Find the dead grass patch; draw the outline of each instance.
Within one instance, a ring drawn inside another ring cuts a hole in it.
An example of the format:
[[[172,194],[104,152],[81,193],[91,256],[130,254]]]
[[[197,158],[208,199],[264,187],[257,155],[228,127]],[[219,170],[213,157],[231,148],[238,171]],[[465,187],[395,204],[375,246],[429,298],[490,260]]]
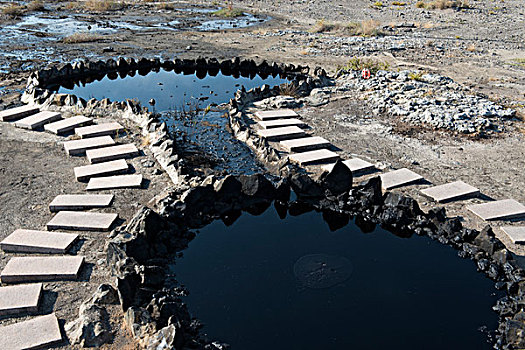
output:
[[[315,33],[334,32],[338,32],[353,36],[363,36],[367,37],[384,35],[380,28],[380,22],[374,20],[370,20],[359,22],[352,22],[347,24],[335,23],[326,22],[325,20],[319,20],[311,30],[311,32]]]
[[[360,71],[364,69],[368,69],[372,74],[376,74],[380,70],[386,70],[390,67],[388,63],[383,61],[372,59],[353,57],[348,62],[345,66],[338,67],[341,69],[348,71],[352,70],[356,71]]]
[[[62,39],[63,42],[68,44],[81,43],[94,42],[102,39],[103,37],[100,35],[89,33],[85,33],[81,32],[83,33],[75,33],[69,36]]]
[[[102,12],[113,11],[118,10],[123,8],[123,3],[112,0],[87,0],[84,5],[84,8],[89,11],[98,12]]]
[[[434,9],[438,9],[442,10],[451,8],[458,9],[463,9],[472,8],[468,0],[435,0],[427,3],[423,1],[419,1],[416,3],[416,7],[419,8]]]

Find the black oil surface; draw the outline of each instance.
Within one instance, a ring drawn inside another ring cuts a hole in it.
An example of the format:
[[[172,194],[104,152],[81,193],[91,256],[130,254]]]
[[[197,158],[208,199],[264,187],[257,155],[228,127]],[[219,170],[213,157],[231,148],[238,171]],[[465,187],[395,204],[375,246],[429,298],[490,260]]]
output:
[[[186,286],[190,293],[186,300],[191,313],[205,324],[204,331],[210,338],[230,343],[233,349],[390,349],[490,349],[486,335],[480,331],[480,327],[497,328],[497,314],[491,310],[497,298],[491,281],[477,271],[473,262],[459,258],[455,250],[425,237],[400,238],[380,228],[365,234],[352,222],[343,228],[331,233],[320,213],[313,212],[281,220],[271,208],[259,217],[244,213],[230,228],[217,221],[201,230],[173,267],[178,280]],[[324,288],[309,288],[294,272],[294,265],[311,255],[328,256],[329,264],[343,266],[345,276]]]

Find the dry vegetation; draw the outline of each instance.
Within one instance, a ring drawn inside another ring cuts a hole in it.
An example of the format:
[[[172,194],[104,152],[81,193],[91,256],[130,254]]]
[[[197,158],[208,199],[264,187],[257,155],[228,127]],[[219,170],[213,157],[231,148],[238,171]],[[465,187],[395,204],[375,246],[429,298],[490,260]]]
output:
[[[421,0],[416,3],[416,8],[434,9],[438,9],[442,10],[450,8],[461,9],[469,8],[471,7],[468,0],[436,0],[429,2],[425,2]]]
[[[334,32],[340,32],[348,35],[357,36],[363,36],[367,37],[372,36],[378,36],[383,34],[380,28],[380,23],[376,21],[372,20],[363,21],[359,23],[354,22],[346,24],[334,23],[330,23],[323,20],[319,20],[311,31],[315,33]]]
[[[347,65],[339,67],[339,69],[350,71],[350,70],[359,71],[365,69],[367,69],[373,74],[377,73],[380,70],[386,70],[389,68],[389,64],[385,62],[377,60],[354,57],[348,61]]]
[[[21,5],[11,4],[6,7],[2,8],[2,14],[12,17],[16,17],[21,16],[28,13],[38,11],[44,11],[44,2],[39,0],[35,0],[25,5]]]
[[[69,44],[79,43],[94,42],[102,39],[103,37],[99,35],[95,34],[87,33],[76,33],[62,39],[63,42]]]
[[[87,0],[84,5],[84,8],[89,11],[98,12],[115,11],[123,8],[123,3],[111,0]]]

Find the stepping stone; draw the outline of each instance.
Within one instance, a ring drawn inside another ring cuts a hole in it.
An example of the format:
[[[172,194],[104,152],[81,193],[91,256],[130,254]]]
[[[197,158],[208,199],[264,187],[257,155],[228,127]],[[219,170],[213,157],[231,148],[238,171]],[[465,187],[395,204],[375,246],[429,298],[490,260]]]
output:
[[[114,145],[116,143],[111,136],[99,136],[101,137],[96,137],[85,139],[77,140],[73,140],[64,142],[64,148],[67,154],[72,155],[80,155],[85,154],[86,150],[97,148],[105,147]]]
[[[108,231],[119,215],[115,213],[104,213],[84,212],[62,211],[56,214],[47,224],[47,230],[53,230],[62,229],[69,230],[102,231]]]
[[[103,177],[94,178],[90,179],[86,190],[90,191],[93,190],[102,190],[124,188],[139,188],[142,186],[143,176],[141,175],[117,175],[119,176]]]
[[[354,175],[357,174],[361,174],[375,169],[375,166],[373,164],[358,158],[354,158],[347,160],[343,161],[343,165],[344,163],[351,171]],[[335,164],[329,164],[324,166],[323,165],[323,170],[327,171],[328,172],[332,170]]]
[[[300,128],[296,126],[291,126],[287,127],[268,129],[262,129],[257,131],[258,136],[265,139],[269,141],[278,141],[297,138],[305,136],[305,132]]]
[[[80,195],[59,195],[50,203],[49,208],[51,212],[57,212],[63,210],[82,210],[96,208],[106,207],[110,205],[113,200],[114,196],[110,194],[104,195],[87,195],[84,194]]]
[[[277,128],[281,127],[292,126],[306,126],[306,124],[302,121],[298,119],[294,118],[289,118],[291,119],[282,119],[266,121],[262,121],[258,122],[258,125],[265,129]]]
[[[17,119],[24,118],[28,116],[39,112],[39,107],[29,106],[25,105],[27,106],[23,106],[9,109],[0,111],[0,120],[3,121],[9,121]]]
[[[33,349],[42,348],[53,344],[62,341],[62,337],[57,317],[53,314],[40,316],[21,322],[0,327],[0,349]]]
[[[56,134],[62,134],[70,131],[80,126],[86,125],[92,123],[92,119],[81,115],[68,118],[55,122],[45,125],[44,128],[47,131]]]
[[[39,282],[58,280],[69,280],[76,279],[84,260],[84,256],[39,256],[37,257],[14,257],[9,260],[6,266],[0,275],[1,283]]]
[[[474,196],[480,194],[480,190],[462,181],[454,182],[425,189],[421,191],[422,194],[433,199],[438,202],[445,202]]]
[[[88,165],[84,166],[76,167],[74,169],[75,176],[78,181],[83,181],[87,180],[92,177],[97,177],[101,176],[112,175],[122,173],[127,171],[129,167],[126,161],[122,159],[118,160],[96,164]]]
[[[0,316],[24,313],[37,313],[42,292],[42,283],[34,283],[36,284],[14,285],[15,286],[0,287]]]
[[[301,165],[307,165],[316,163],[336,161],[339,157],[338,153],[325,149],[320,149],[322,150],[317,150],[300,153],[290,154],[289,157],[290,161],[297,163]]]
[[[106,123],[96,125],[81,127],[75,129],[75,133],[82,138],[86,138],[102,136],[109,135],[114,135],[123,129],[122,125],[116,122],[112,122]]]
[[[73,244],[77,240],[78,236],[77,234],[66,233],[62,232],[54,232],[34,230],[17,229],[0,243],[0,248],[5,252],[28,253],[54,254],[61,253],[65,253]]]
[[[132,144],[126,144],[118,145],[97,149],[87,150],[86,155],[90,163],[97,163],[119,159],[126,158],[131,158],[137,156],[139,153],[139,151],[135,145],[131,143]]]
[[[258,111],[254,113],[255,117],[262,121],[269,120],[279,119],[284,118],[294,118],[299,117],[297,113],[290,109],[278,109],[280,110],[262,111]]]
[[[15,121],[15,126],[21,128],[34,130],[40,128],[46,124],[62,119],[61,114],[57,112],[43,111],[36,114],[27,117],[16,122]]]
[[[321,137],[315,136],[313,137],[308,137],[290,140],[281,141],[280,144],[286,151],[291,152],[299,152],[318,149],[327,147],[331,145],[330,142]]]
[[[396,170],[386,173],[380,175],[382,185],[383,190],[389,190],[395,188],[409,185],[420,181],[424,179],[422,176],[406,168]]]
[[[520,218],[525,216],[525,206],[515,200],[511,199],[507,199],[469,206],[468,205],[467,209],[484,220],[498,220],[513,219]]]
[[[511,240],[514,244],[525,244],[525,226],[503,226],[505,227],[501,227],[501,229]]]

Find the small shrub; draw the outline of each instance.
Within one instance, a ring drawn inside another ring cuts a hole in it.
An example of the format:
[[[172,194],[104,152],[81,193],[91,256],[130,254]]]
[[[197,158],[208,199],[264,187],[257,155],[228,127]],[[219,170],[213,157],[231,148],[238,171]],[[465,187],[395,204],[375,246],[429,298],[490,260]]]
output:
[[[320,19],[322,20],[318,20],[315,25],[314,28],[311,29],[311,32],[316,33],[322,33],[331,31],[335,29],[336,27],[336,25],[335,24],[326,22],[324,19]]]
[[[212,13],[213,16],[221,17],[226,18],[232,18],[239,17],[244,15],[244,11],[240,9],[234,8],[232,3],[231,2],[224,8],[219,10]]]
[[[111,0],[87,0],[84,6],[86,10],[96,12],[100,12],[113,11],[121,9],[123,7],[121,3]]]
[[[472,52],[476,52],[477,50],[476,46],[473,44],[469,45],[466,49],[467,51]]]
[[[46,8],[44,6],[44,2],[39,0],[33,0],[35,1],[31,1],[27,6],[27,10],[33,12],[38,11],[42,11]]]
[[[389,68],[389,64],[387,62],[370,59],[366,59],[354,57],[348,61],[347,65],[339,68],[345,70],[350,71],[348,70],[360,71],[364,69],[369,69],[372,74],[376,74],[380,70],[386,70]]]
[[[470,4],[469,4],[468,0],[435,0],[431,2],[426,4],[425,3],[425,8],[430,9],[438,9],[442,10],[450,8],[462,9],[466,8],[470,8]]]
[[[6,15],[13,17],[17,17],[23,15],[26,11],[25,7],[13,4],[3,8],[2,11],[3,14]]]
[[[281,84],[279,88],[280,92],[280,95],[289,96],[296,98],[300,97],[299,94],[298,90],[298,86],[292,83],[284,83],[286,84]]]
[[[416,4],[416,8],[426,8],[426,6],[425,2],[420,0],[421,1],[417,1]]]
[[[405,6],[406,4],[406,2],[394,1],[392,4],[392,5],[397,6]]]
[[[102,39],[102,36],[94,34],[81,32],[75,33],[69,36],[62,39],[63,42],[68,44],[79,43],[94,42]]]
[[[382,2],[378,1],[377,1],[371,6],[378,8],[382,8],[384,6]]]
[[[424,73],[422,72],[411,72],[408,74],[408,78],[412,80],[418,81],[422,81],[422,77]]]
[[[351,23],[347,25],[346,29],[351,35],[368,37],[373,36],[378,36],[383,34],[379,27],[380,23],[374,20],[370,20],[357,23]]]

